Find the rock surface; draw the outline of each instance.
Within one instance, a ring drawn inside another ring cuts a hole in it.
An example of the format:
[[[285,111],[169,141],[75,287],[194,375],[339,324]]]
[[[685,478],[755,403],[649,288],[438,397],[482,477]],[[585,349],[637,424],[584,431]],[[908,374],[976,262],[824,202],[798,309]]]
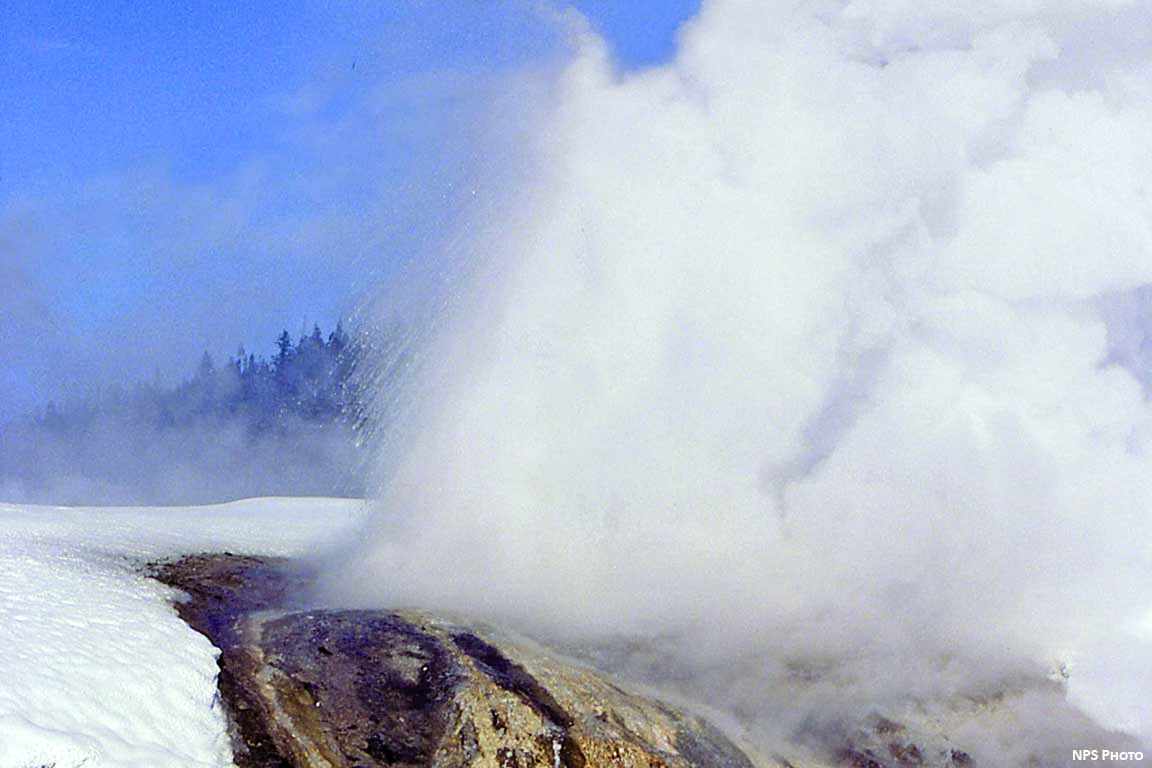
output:
[[[628,768],[751,768],[752,763],[732,742],[705,721],[623,689],[589,669],[522,641],[514,642],[477,627],[461,627],[440,618],[412,612],[306,610],[290,603],[309,576],[286,561],[221,554],[196,556],[152,567],[155,578],[188,594],[189,599],[177,605],[181,617],[221,649],[219,687],[230,714],[235,761],[240,768],[371,768],[377,766],[490,766],[502,768],[594,768],[601,765]]]
[[[1060,681],[1020,680],[984,695],[920,703],[858,719],[819,718],[781,736],[769,751],[739,748],[706,721],[624,688],[587,666],[532,643],[486,627],[466,626],[420,612],[332,611],[295,603],[313,577],[292,561],[225,554],[195,556],[152,566],[152,576],[188,595],[176,608],[183,619],[221,649],[218,687],[229,713],[235,761],[239,768],[374,768],[378,766],[477,768],[863,768],[975,768],[982,766],[1049,768],[1068,765],[1074,748],[1102,744],[1114,749],[1140,749],[1129,737],[1105,732],[1069,705]],[[805,687],[824,683],[801,674],[792,691],[785,682],[775,694],[782,701],[803,699]]]

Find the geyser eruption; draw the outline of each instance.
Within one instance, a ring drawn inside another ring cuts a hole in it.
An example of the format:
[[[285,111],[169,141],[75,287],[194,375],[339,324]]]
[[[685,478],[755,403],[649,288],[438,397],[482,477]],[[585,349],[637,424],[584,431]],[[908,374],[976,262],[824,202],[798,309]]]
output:
[[[667,66],[624,76],[616,74],[601,42],[574,23],[575,51],[533,126],[529,181],[511,193],[516,202],[487,220],[405,388],[414,406],[387,449],[377,514],[330,579],[350,601],[456,609],[591,641],[620,636],[664,637],[670,648],[693,646],[693,665],[714,670],[759,660],[711,696],[775,718],[796,702],[773,700],[768,682],[794,658],[841,660],[853,685],[828,695],[849,707],[889,696],[945,695],[979,682],[1064,664],[1088,713],[1152,737],[1152,719],[1134,683],[1151,665],[1143,620],[1152,604],[1152,410],[1136,376],[1111,360],[1101,301],[1152,281],[1152,11],[1137,3],[1066,0],[781,2],[714,0],[682,32],[678,56]]]

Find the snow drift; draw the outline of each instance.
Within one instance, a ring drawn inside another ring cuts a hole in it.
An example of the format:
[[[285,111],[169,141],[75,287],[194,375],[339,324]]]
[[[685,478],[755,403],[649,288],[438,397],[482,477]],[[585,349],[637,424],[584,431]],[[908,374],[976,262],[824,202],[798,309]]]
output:
[[[232,550],[277,555],[299,555],[345,534],[362,511],[362,502],[333,499],[257,499],[208,507],[174,508],[64,508],[0,505],[0,768],[34,768],[38,766],[120,768],[223,768],[233,765],[225,714],[217,698],[218,650],[179,618],[171,604],[179,595],[141,572],[146,561],[202,551]]]

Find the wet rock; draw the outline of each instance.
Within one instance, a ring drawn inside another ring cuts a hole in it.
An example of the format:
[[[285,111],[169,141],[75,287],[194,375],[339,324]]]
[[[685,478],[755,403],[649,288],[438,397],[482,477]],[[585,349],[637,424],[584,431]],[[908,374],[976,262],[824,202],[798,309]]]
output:
[[[291,604],[310,576],[287,561],[225,555],[202,555],[152,566],[153,576],[189,595],[177,608],[181,616],[220,648],[220,691],[229,711],[236,764],[241,768],[373,768],[377,766],[502,766],[506,768],[691,768],[751,768],[752,763],[728,738],[702,720],[623,689],[589,669],[529,643],[415,612],[328,611]]]

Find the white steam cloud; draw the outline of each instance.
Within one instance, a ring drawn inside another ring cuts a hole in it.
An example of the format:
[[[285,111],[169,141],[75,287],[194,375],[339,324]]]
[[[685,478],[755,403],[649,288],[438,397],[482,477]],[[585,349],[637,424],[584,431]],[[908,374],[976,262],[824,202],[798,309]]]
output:
[[[1133,681],[1151,665],[1140,623],[1152,603],[1152,411],[1136,376],[1111,360],[1100,300],[1152,283],[1152,34],[1152,12],[1137,4],[1091,0],[866,0],[809,3],[714,0],[683,30],[679,54],[668,66],[623,77],[615,73],[602,43],[584,31],[537,127],[527,183],[477,237],[465,287],[457,287],[409,385],[413,416],[391,448],[376,515],[333,579],[363,602],[408,603],[470,611],[584,637],[637,633],[696,638],[717,660],[750,654],[896,658],[909,673],[893,686],[927,685],[913,661],[958,654],[991,675],[1018,664],[1070,661],[1075,694],[1078,664],[1125,679],[1134,692],[1083,697],[1092,714],[1152,737],[1152,720]]]

